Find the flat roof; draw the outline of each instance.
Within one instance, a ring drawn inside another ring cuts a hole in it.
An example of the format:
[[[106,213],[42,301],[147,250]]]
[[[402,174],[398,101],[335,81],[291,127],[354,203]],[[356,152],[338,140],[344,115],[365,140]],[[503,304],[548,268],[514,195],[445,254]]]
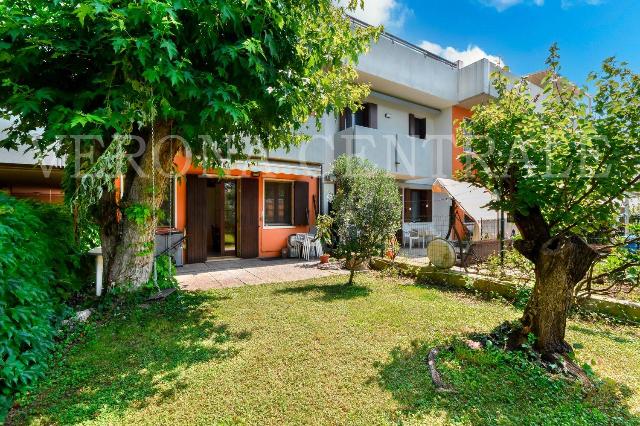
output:
[[[458,63],[450,61],[444,58],[425,49],[405,40],[398,37],[383,30],[382,36],[387,38],[394,42],[404,46],[415,51],[420,54],[425,55],[433,59],[448,65],[454,68],[458,68]],[[357,25],[364,27],[372,27],[372,25],[358,19],[348,14],[346,15]]]

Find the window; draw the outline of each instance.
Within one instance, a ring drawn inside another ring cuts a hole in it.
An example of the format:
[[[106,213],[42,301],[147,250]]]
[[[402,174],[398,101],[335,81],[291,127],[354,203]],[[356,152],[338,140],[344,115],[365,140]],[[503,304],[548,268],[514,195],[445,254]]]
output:
[[[416,118],[413,114],[409,114],[409,135],[422,139],[426,139],[426,118]]]
[[[264,216],[266,225],[276,225],[274,226],[292,225],[292,194],[293,186],[291,182],[286,182],[266,181],[265,188]]]
[[[339,130],[344,130],[355,125],[364,127],[377,129],[377,104],[373,103],[364,103],[360,109],[354,113],[348,108],[340,115],[339,122]]]
[[[175,193],[174,189],[175,179],[171,178],[172,179],[168,179],[166,185],[163,190],[164,192],[164,196],[163,201],[160,208],[160,212],[158,216],[158,226],[163,227],[175,227],[175,208],[176,204],[175,199]]]
[[[404,189],[404,222],[408,223],[411,222],[432,222],[432,190],[426,190]]]

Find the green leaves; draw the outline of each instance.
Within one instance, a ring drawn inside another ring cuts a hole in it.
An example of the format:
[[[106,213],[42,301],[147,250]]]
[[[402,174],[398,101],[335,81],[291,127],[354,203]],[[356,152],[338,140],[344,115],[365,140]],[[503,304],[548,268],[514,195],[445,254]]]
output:
[[[73,237],[73,227],[71,215],[59,207],[17,200],[0,193],[0,292],[0,357],[2,364],[0,371],[0,422],[4,418],[14,396],[28,389],[43,375],[56,332],[55,323],[62,310],[61,302],[73,291],[80,288],[79,267],[79,255]]]
[[[85,19],[88,15],[91,18],[93,18],[95,11],[93,7],[87,3],[82,3],[78,5],[79,6],[75,9],[74,13],[77,17],[82,27],[83,25],[84,27]]]
[[[169,59],[173,59],[177,54],[177,49],[175,44],[170,40],[164,40],[159,44],[162,48],[166,49],[167,53],[168,53]]]
[[[336,192],[333,199],[333,223],[337,236],[337,246],[335,252],[337,256],[347,259],[347,264],[356,267],[362,262],[382,253],[388,240],[401,228],[401,220],[402,208],[401,199],[394,180],[386,171],[377,168],[368,161],[360,158],[342,155],[333,163],[333,175],[335,176]]]

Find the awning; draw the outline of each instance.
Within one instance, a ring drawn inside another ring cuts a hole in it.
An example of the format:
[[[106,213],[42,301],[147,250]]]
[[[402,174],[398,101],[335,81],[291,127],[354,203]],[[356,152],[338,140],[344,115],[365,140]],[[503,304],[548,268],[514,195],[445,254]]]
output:
[[[282,174],[287,174],[303,176],[317,177],[321,177],[322,173],[322,168],[318,165],[311,165],[295,163],[289,163],[269,161],[263,161],[258,160],[254,161],[242,161],[234,163],[228,169],[245,170],[253,172],[275,173]]]
[[[497,211],[488,209],[487,204],[496,198],[490,192],[485,189],[476,187],[469,183],[457,181],[451,179],[439,178],[435,181],[434,186],[438,185],[446,191],[470,217],[476,221],[489,219],[493,220],[497,220]]]

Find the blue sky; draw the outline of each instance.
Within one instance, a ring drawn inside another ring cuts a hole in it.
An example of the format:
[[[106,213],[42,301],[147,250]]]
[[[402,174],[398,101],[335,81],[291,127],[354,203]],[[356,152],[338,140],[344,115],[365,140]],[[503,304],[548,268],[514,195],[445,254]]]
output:
[[[610,56],[627,61],[635,72],[640,72],[640,0],[416,0],[365,0],[365,9],[357,12],[356,16],[372,24],[384,24],[387,31],[451,59],[461,59],[468,64],[485,55],[496,62],[499,58],[516,74],[525,74],[543,69],[549,46],[554,42],[559,42],[564,75],[579,84],[583,84],[589,71],[598,69],[603,59]]]

